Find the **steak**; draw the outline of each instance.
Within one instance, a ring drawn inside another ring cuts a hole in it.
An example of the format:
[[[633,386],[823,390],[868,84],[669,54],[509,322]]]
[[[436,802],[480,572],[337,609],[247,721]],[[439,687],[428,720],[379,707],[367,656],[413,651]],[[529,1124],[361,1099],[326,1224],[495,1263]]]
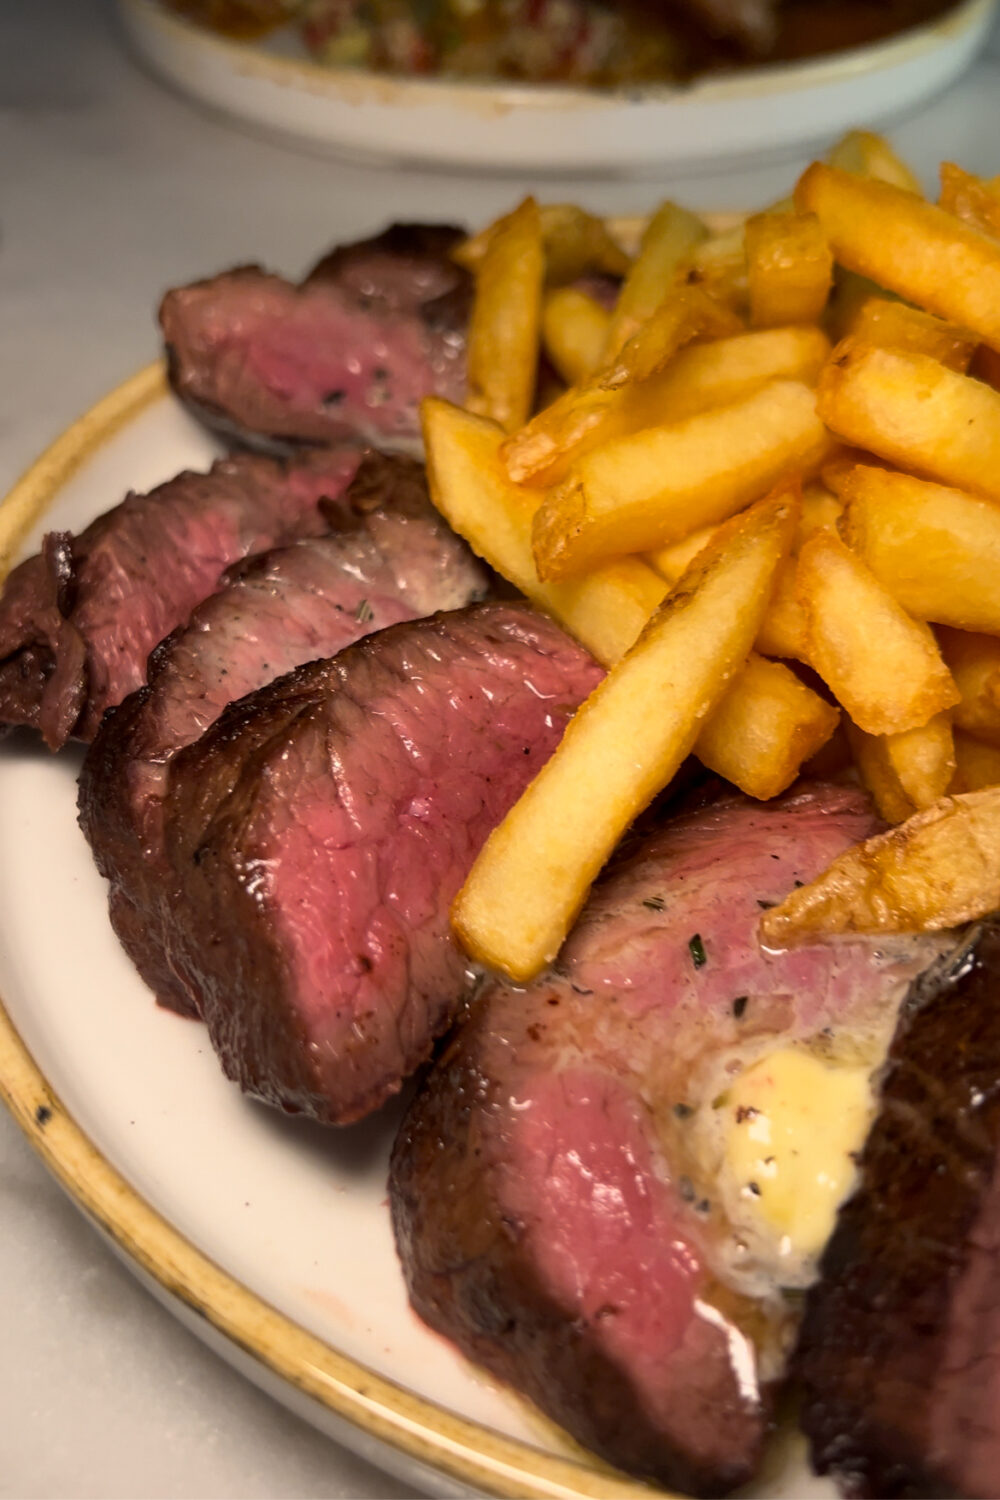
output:
[[[853,790],[818,787],[763,805],[733,798],[670,822],[649,836],[596,886],[555,967],[525,989],[492,981],[477,1000],[409,1108],[394,1149],[389,1185],[396,1238],[413,1306],[430,1326],[535,1402],[588,1448],[625,1470],[700,1494],[722,1493],[753,1475],[769,1423],[774,1383],[783,1373],[795,1321],[770,1267],[733,1223],[710,1152],[712,1114],[739,1066],[792,1041],[827,1043],[827,1030],[881,1027],[910,980],[940,950],[916,939],[876,951],[867,939],[776,953],[760,950],[755,933],[761,910],[876,827],[865,800]]]
[[[329,529],[321,502],[339,497],[358,465],[358,452],[313,455],[293,464],[250,454],[219,460],[207,474],[186,472],[145,495],[129,494],[121,504],[97,518],[81,534],[49,533],[40,552],[11,571],[0,599],[0,723],[38,728],[50,749],[58,749],[71,737],[89,742],[106,710],[145,682],[147,657],[154,646],[187,618],[193,608],[217,588],[225,569],[248,555]]]
[[[1000,960],[1000,921],[994,918],[972,930],[960,950],[915,986],[892,1046],[879,1115],[861,1159],[859,1189],[843,1209],[823,1259],[821,1279],[808,1296],[796,1362],[805,1390],[802,1418],[817,1469],[835,1474],[851,1493],[873,1496],[995,1496],[1000,1489],[1000,1039],[996,973]]]
[[[213,723],[227,704],[306,661],[331,656],[367,633],[440,609],[457,609],[484,595],[488,584],[483,570],[432,509],[421,467],[411,460],[372,455],[364,460],[337,513],[342,532],[257,556],[237,568],[227,585],[196,608],[189,622],[157,647],[149,661],[149,682],[106,715],[85,760],[80,782],[80,821],[101,872],[110,881],[109,908],[112,925],[137,968],[162,1003],[184,1014],[194,1014],[192,1003],[170,966],[166,912],[180,900],[163,849],[162,805],[172,758]]]
[[[571,713],[602,677],[594,661],[555,625],[524,606],[493,604],[393,627],[350,647],[333,660],[308,664],[231,706],[201,739],[174,758],[166,807],[166,843],[183,899],[169,911],[171,957],[197,1003],[227,1074],[264,1101],[332,1123],[347,1123],[375,1109],[424,1060],[475,980],[449,927],[449,906],[482,843],[557,745]]]
[[[177,394],[212,426],[252,442],[337,444],[357,437],[386,448],[420,451],[419,401],[429,393],[461,401],[465,387],[465,337],[472,296],[472,277],[447,257],[462,232],[447,226],[395,225],[376,238],[332,251],[298,286],[250,265],[168,292],[159,308],[171,381]]]

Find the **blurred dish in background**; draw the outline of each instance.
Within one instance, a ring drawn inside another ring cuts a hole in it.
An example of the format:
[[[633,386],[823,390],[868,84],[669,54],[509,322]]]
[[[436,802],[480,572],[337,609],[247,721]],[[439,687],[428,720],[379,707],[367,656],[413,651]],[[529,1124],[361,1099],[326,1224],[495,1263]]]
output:
[[[358,17],[401,16],[396,0],[172,0],[117,0],[127,33],[140,56],[158,75],[188,96],[245,124],[327,151],[387,163],[413,161],[456,167],[628,174],[822,142],[854,124],[876,124],[915,106],[959,77],[984,42],[996,0],[961,0],[942,9],[942,0],[853,0],[843,7],[830,0],[792,0],[778,8],[768,0],[686,0],[667,27],[662,0],[630,0],[633,31],[645,33],[649,46],[636,66],[647,67],[658,48],[688,80],[694,63],[695,11],[702,17],[702,55],[715,61],[691,81],[614,82],[608,52],[604,87],[585,86],[565,70],[557,82],[544,69],[556,67],[553,35],[539,34],[536,20],[472,51],[455,44],[443,71],[389,71],[389,52],[401,62],[421,50],[411,29],[398,34],[392,50],[386,26],[363,27]],[[595,8],[595,0],[460,0],[480,20],[506,13],[580,15]],[[510,73],[517,72],[509,52],[520,47],[522,75],[485,81],[470,61],[492,55]],[[818,44],[835,48],[936,11],[943,12],[894,36],[809,56]],[[336,67],[311,61],[291,9],[319,43],[339,59]],[[423,0],[405,11],[430,23],[459,0]]]

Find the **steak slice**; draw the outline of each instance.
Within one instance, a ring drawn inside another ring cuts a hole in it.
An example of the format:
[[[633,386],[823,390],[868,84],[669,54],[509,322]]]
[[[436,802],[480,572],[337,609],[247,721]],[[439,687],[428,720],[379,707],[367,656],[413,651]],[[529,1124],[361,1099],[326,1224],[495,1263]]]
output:
[[[250,441],[336,444],[352,438],[407,451],[420,451],[419,401],[429,393],[461,401],[465,387],[465,336],[472,295],[471,276],[447,257],[462,232],[447,226],[395,225],[378,237],[330,252],[299,286],[251,265],[168,292],[159,307],[171,380],[178,395],[212,426]]]
[[[197,1002],[228,1076],[268,1103],[331,1123],[349,1123],[376,1108],[426,1056],[476,979],[449,928],[449,906],[482,843],[556,746],[571,713],[602,676],[593,660],[555,625],[523,606],[495,604],[394,627],[349,648],[332,661],[311,663],[230,707],[204,737],[174,759],[166,808],[167,845],[183,898],[169,913],[171,956]]]
[[[734,798],[671,822],[652,834],[596,887],[555,968],[524,990],[495,981],[482,993],[410,1106],[395,1146],[389,1179],[394,1228],[413,1307],[430,1326],[534,1401],[582,1443],[621,1468],[700,1494],[722,1493],[753,1475],[769,1423],[773,1384],[783,1372],[795,1318],[776,1283],[785,1270],[766,1258],[730,1208],[711,1148],[719,1101],[739,1068],[793,1041],[828,1043],[825,1030],[882,1027],[910,978],[930,961],[926,943],[904,941],[891,952],[864,939],[773,955],[755,940],[761,906],[822,870],[834,856],[876,827],[866,803],[856,791],[820,787],[762,805]]]
[[[310,456],[295,464],[247,454],[217,461],[207,474],[185,472],[146,495],[129,494],[121,504],[97,518],[81,534],[49,533],[40,552],[13,569],[0,596],[0,723],[38,728],[50,749],[59,749],[70,737],[90,741],[104,713],[145,681],[147,657],[154,646],[187,618],[193,608],[217,588],[225,569],[248,555],[329,529],[321,502],[338,498],[358,466],[358,451],[345,451]]]
[[[364,460],[338,511],[340,534],[301,542],[254,558],[236,568],[227,585],[196,608],[189,621],[154,650],[149,662],[149,682],[105,716],[86,758],[80,780],[80,822],[102,874],[110,881],[109,910],[113,927],[139,971],[161,1003],[185,1014],[196,1013],[169,960],[167,911],[180,900],[163,847],[162,805],[171,758],[213,723],[227,704],[304,662],[333,655],[365,634],[436,610],[461,608],[487,592],[486,576],[463,542],[449,530],[430,504],[422,468],[412,460],[371,455]]]
[[[972,930],[962,948],[914,988],[891,1049],[879,1116],[861,1158],[859,1189],[842,1210],[822,1263],[822,1277],[808,1296],[796,1362],[806,1390],[801,1414],[817,1469],[835,1474],[851,1493],[873,1496],[995,1496],[1000,1490],[1000,1023],[996,978],[1000,959],[1000,921],[994,918]]]

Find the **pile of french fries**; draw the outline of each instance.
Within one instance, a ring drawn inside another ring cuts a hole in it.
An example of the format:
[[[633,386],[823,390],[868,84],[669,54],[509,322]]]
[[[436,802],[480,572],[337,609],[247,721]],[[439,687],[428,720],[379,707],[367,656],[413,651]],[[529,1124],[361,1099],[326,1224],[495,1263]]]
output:
[[[668,201],[643,226],[636,253],[605,223],[574,206],[525,202],[455,252],[477,278],[465,408],[430,398],[422,410],[431,496],[451,524],[500,573],[577,637],[610,670],[570,724],[560,747],[485,846],[453,908],[454,927],[470,953],[522,982],[553,960],[595,877],[627,827],[691,754],[752,797],[769,800],[787,788],[814,757],[829,770],[852,760],[890,829],[763,917],[762,938],[778,947],[828,933],[952,926],[1000,906],[1000,179],[983,180],[946,163],[936,206],[882,138],[856,131],[800,178],[792,197],[742,221],[714,226]]]

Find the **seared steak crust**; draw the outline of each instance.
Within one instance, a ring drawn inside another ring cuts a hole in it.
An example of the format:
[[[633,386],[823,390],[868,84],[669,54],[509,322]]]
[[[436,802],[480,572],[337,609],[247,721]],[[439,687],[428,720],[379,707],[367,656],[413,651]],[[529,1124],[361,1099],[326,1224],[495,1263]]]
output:
[[[102,874],[110,881],[109,902],[111,921],[126,950],[161,1003],[188,1015],[194,1007],[169,964],[167,910],[179,899],[163,849],[162,805],[172,757],[212,724],[227,704],[304,662],[333,655],[365,634],[435,610],[459,608],[485,595],[486,574],[431,507],[422,468],[411,460],[371,455],[365,459],[341,503],[326,508],[339,532],[255,557],[232,571],[227,585],[196,608],[189,622],[157,647],[149,661],[149,682],[105,717],[86,758],[80,780],[80,822]]]
[[[373,239],[333,250],[298,287],[253,265],[167,292],[159,309],[171,381],[178,395],[212,426],[250,442],[335,444],[358,437],[384,447],[415,451],[420,447],[419,401],[430,393],[461,400],[465,381],[465,335],[471,296],[471,277],[447,257],[460,232],[447,226],[396,225]]]
[[[776,955],[761,952],[755,939],[761,906],[821,870],[832,857],[876,827],[864,799],[853,791],[818,788],[762,806],[731,798],[665,825],[596,887],[554,970],[524,989],[493,982],[479,997],[408,1110],[396,1143],[389,1179],[394,1226],[412,1303],[425,1322],[533,1400],[588,1448],[627,1470],[700,1494],[722,1493],[753,1475],[770,1419],[770,1383],[781,1371],[791,1329],[788,1306],[748,1258],[742,1235],[727,1227],[702,1131],[738,1048],[747,1060],[788,1042],[823,1036],[826,1026],[869,1027],[930,959],[919,940],[873,961],[873,945],[864,940]]]
[[[227,1074],[266,1102],[344,1124],[375,1109],[425,1057],[473,982],[466,958],[449,932],[449,906],[482,843],[556,745],[570,714],[601,678],[598,666],[555,625],[522,606],[487,605],[381,631],[326,662],[312,662],[230,707],[201,739],[175,757],[166,807],[167,847],[183,898],[169,914],[171,954],[203,1016]]]
[[[245,556],[328,529],[320,502],[339,496],[357,468],[358,452],[312,455],[294,464],[246,454],[216,462],[207,474],[185,472],[146,495],[130,494],[121,504],[97,518],[81,534],[50,533],[39,553],[14,568],[0,597],[0,722],[38,728],[51,749],[58,749],[69,737],[90,741],[104,712],[145,681],[147,659],[154,646],[188,617],[193,607],[216,589],[226,569]]]
[[[806,1390],[801,1418],[819,1471],[834,1473],[851,1493],[882,1497],[957,1494],[988,1497],[1000,1492],[1000,1224],[1000,1016],[996,977],[1000,960],[1000,922],[995,918],[973,930],[962,950],[915,986],[893,1044],[879,1114],[862,1156],[860,1188],[844,1208],[823,1259],[821,1279],[809,1293],[796,1362]]]

